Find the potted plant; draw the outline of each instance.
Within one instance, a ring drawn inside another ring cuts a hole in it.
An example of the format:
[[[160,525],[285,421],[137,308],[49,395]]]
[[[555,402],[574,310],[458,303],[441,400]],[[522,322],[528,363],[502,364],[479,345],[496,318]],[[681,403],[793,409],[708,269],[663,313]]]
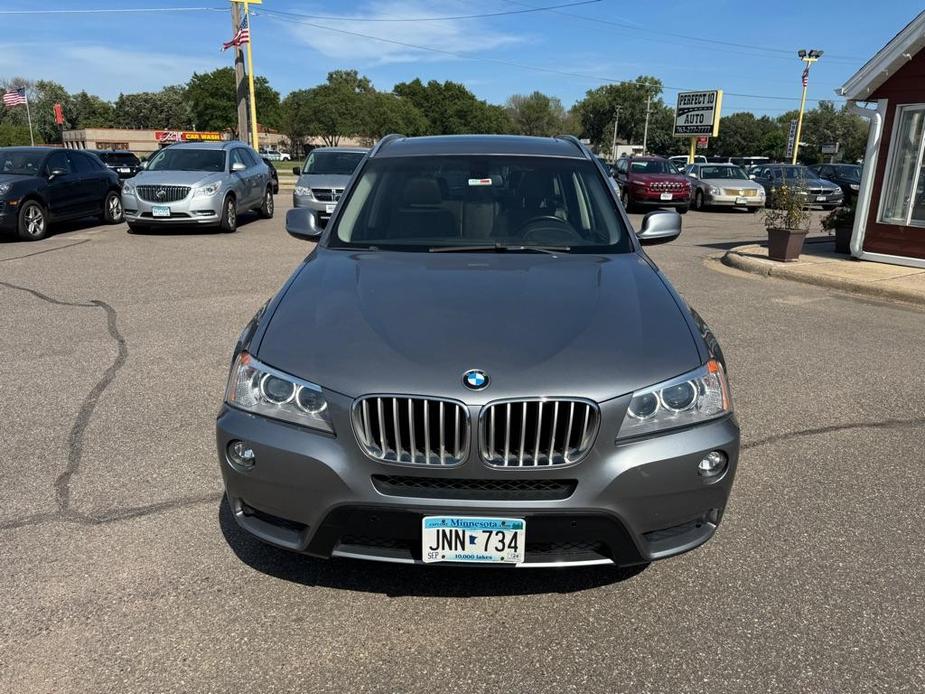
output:
[[[833,210],[821,220],[821,227],[830,234],[835,234],[835,253],[850,254],[850,242],[853,231],[856,210],[854,202],[847,206],[837,208]]]
[[[775,189],[771,204],[764,210],[764,222],[768,235],[768,253],[770,259],[787,262],[796,261],[799,257],[809,228],[810,214],[805,208],[807,198],[804,187],[800,181],[783,185]]]

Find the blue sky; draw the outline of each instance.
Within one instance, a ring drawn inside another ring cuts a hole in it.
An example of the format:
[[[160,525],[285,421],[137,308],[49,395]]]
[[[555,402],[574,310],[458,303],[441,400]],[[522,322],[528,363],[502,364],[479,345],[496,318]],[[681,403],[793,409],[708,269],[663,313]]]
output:
[[[382,89],[413,78],[461,81],[480,97],[501,104],[509,95],[537,90],[559,97],[568,108],[589,88],[650,73],[669,86],[663,96],[671,104],[678,89],[725,89],[724,113],[745,110],[776,115],[798,105],[802,65],[794,54],[798,48],[823,48],[827,54],[813,67],[809,97],[825,98],[921,10],[913,0],[815,0],[672,2],[607,0],[550,11],[471,19],[427,20],[423,18],[510,11],[566,3],[570,0],[441,0],[373,0],[310,2],[303,0],[263,0],[265,10],[351,19],[313,19],[257,13],[253,18],[255,68],[282,94],[321,82],[331,69],[356,68]],[[0,78],[53,79],[73,91],[85,90],[113,100],[120,92],[154,90],[165,84],[186,82],[192,73],[231,64],[231,53],[220,54],[221,43],[232,35],[226,0],[5,0],[0,3]],[[105,14],[2,14],[17,10],[170,8],[167,12]],[[360,21],[383,18],[413,18],[407,22]],[[420,50],[399,44],[422,46],[444,52]],[[217,8],[213,10],[179,11],[188,7]]]

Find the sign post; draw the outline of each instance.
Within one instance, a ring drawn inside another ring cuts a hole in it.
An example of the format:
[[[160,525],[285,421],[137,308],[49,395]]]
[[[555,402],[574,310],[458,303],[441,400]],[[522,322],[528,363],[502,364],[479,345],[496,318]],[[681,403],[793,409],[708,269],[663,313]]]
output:
[[[797,121],[795,119],[790,121],[790,127],[789,131],[785,158],[790,158],[795,156],[796,146],[795,146],[798,128]]]
[[[712,91],[682,92],[677,95],[677,99],[673,135],[677,137],[688,137],[690,141],[688,163],[693,164],[699,138],[718,135],[723,93],[721,89]]]

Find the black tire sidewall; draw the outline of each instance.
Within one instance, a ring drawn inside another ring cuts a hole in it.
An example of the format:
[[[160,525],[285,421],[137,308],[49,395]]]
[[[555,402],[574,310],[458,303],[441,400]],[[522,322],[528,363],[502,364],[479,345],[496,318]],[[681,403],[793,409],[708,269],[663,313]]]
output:
[[[222,205],[222,209],[219,227],[223,232],[230,233],[234,233],[237,229],[237,215],[235,210],[234,220],[235,220],[234,226],[229,225],[228,214],[229,201],[234,206],[234,198],[229,195],[224,198]]]
[[[26,241],[35,241],[43,239],[48,236],[48,215],[44,206],[36,200],[29,200],[24,203],[20,209],[17,224],[17,234],[20,239]],[[39,236],[30,235],[26,230],[25,216],[27,210],[31,207],[37,207],[41,212],[44,218],[44,228],[42,234]]]
[[[271,186],[268,186],[265,192],[263,203],[259,209],[261,217],[265,219],[269,219],[273,218],[275,211],[275,205],[273,199],[273,190]]]
[[[695,194],[694,203],[694,208],[697,210],[702,210],[704,207],[704,202],[703,193],[701,190],[697,190]]]

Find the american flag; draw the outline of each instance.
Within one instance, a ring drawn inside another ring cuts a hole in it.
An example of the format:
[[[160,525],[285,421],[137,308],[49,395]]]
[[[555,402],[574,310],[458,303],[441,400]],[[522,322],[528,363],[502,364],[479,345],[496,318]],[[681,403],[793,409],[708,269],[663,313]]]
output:
[[[3,96],[3,105],[10,107],[26,104],[26,97],[25,86],[18,89],[11,89],[6,91]]]
[[[808,86],[809,66],[807,65],[804,70],[802,74],[802,85],[804,88]]]
[[[232,47],[237,47],[250,42],[250,38],[247,15],[245,15],[241,22],[240,26],[234,36],[229,42],[224,42],[222,51],[224,51]]]

